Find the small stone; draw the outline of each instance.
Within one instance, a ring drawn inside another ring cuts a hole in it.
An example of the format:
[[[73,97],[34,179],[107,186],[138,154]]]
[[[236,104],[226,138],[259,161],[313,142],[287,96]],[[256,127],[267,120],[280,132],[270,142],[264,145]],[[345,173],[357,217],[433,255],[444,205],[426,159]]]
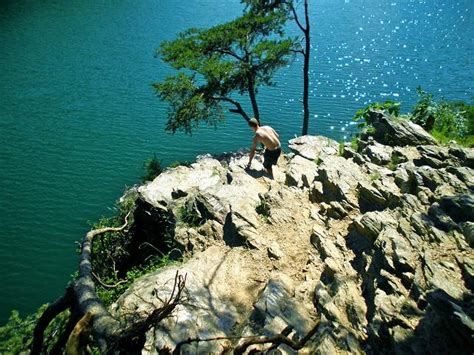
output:
[[[280,248],[280,247],[277,242],[272,242],[272,243],[267,249],[269,257],[277,260],[281,259],[284,255]]]

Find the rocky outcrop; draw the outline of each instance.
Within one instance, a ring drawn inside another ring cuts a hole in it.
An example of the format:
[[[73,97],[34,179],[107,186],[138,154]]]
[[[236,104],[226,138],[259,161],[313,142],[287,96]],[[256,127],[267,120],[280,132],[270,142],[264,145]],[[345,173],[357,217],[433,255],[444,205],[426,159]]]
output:
[[[162,305],[171,292],[175,272],[187,275],[186,300],[178,306],[172,316],[148,330],[143,354],[153,354],[164,348],[173,349],[188,338],[201,339],[181,346],[182,353],[213,353],[240,344],[242,337],[284,335],[298,342],[318,323],[317,331],[299,351],[303,353],[470,353],[474,347],[474,312],[472,307],[474,280],[474,215],[472,149],[437,146],[430,135],[407,121],[394,121],[381,114],[374,114],[375,139],[367,139],[358,153],[346,146],[341,152],[337,142],[324,137],[303,136],[289,141],[292,153],[281,157],[273,179],[267,178],[257,155],[251,170],[244,170],[248,157],[244,154],[230,154],[220,158],[200,157],[193,166],[169,169],[154,180],[138,189],[140,197],[137,209],[143,214],[162,214],[172,221],[173,236],[184,257],[184,262],[163,268],[140,279],[110,308],[116,316],[133,313],[140,319]],[[279,353],[293,354],[298,352],[286,343],[277,346]],[[272,344],[259,344],[248,349],[267,351]],[[153,225],[145,229],[152,234]]]
[[[426,144],[430,144],[437,145],[436,140],[430,135],[420,126],[409,120],[389,117],[383,111],[374,110],[369,112],[368,122],[375,128],[374,138],[381,144],[399,146],[414,146]]]

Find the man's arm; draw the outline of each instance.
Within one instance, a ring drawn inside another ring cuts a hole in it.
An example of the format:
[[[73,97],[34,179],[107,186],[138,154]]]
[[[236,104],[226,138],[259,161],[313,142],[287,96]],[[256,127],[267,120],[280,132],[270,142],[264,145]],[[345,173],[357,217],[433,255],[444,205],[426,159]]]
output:
[[[251,153],[250,151],[249,161],[246,168],[250,168],[251,163],[255,154],[256,149],[257,145],[258,139],[257,135],[255,135],[252,142]]]

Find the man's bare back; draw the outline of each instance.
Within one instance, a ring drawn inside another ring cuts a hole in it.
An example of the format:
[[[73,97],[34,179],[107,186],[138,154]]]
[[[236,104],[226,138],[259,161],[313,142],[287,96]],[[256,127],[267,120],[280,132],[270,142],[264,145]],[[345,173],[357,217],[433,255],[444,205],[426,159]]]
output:
[[[270,150],[274,150],[280,147],[279,135],[275,131],[272,127],[268,126],[262,126],[257,129],[255,133],[255,137],[257,141],[262,143],[266,148]]]

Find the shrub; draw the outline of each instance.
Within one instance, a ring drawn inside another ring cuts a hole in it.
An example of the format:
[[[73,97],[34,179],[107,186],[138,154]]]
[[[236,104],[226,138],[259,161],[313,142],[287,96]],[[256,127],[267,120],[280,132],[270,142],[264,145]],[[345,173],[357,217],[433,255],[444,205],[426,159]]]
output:
[[[153,157],[149,159],[144,163],[145,173],[142,177],[142,182],[151,181],[155,178],[162,173],[163,169],[161,164],[161,160],[157,159],[156,155],[155,153]]]
[[[34,327],[48,305],[44,304],[33,314],[26,316],[23,320],[20,316],[19,312],[15,310],[12,311],[8,321],[4,326],[0,327],[0,354],[11,354],[28,353],[32,343]],[[47,353],[51,352],[53,346],[54,346],[65,329],[67,321],[69,317],[69,311],[65,311],[55,318],[46,329],[44,335],[44,343]]]
[[[364,128],[371,125],[369,115],[369,111],[374,109],[383,111],[389,114],[394,116],[398,116],[400,112],[400,103],[388,100],[383,103],[376,102],[370,104],[364,108],[357,110],[353,118],[354,121],[361,121],[358,126],[360,128]]]
[[[185,224],[191,227],[198,227],[203,224],[204,220],[202,216],[200,214],[197,209],[194,201],[188,201],[187,203],[179,208],[179,219]]]
[[[350,144],[351,147],[354,151],[359,152],[359,141],[357,136],[353,136],[355,137],[352,137]]]
[[[436,101],[431,94],[427,93],[421,87],[417,87],[417,91],[420,97],[418,102],[415,105],[412,111],[411,119],[432,134],[440,143],[445,144],[452,140],[456,140],[460,144],[470,146],[473,144],[474,127],[474,105],[470,105],[460,101],[450,102],[444,99]]]

